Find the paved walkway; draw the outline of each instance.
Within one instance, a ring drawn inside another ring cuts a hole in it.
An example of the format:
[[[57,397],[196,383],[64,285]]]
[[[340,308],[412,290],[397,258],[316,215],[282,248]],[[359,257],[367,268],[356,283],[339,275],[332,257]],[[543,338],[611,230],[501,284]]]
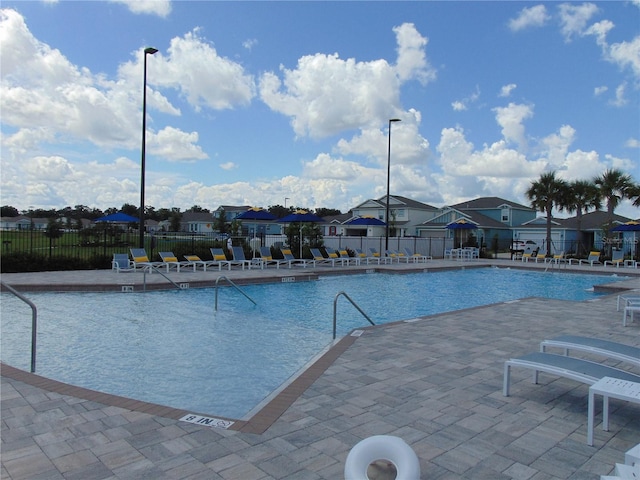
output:
[[[640,346],[640,321],[622,328],[621,313],[616,311],[615,293],[585,303],[531,298],[363,329],[361,336],[347,336],[251,418],[225,429],[194,424],[179,420],[188,412],[81,389],[2,365],[2,467],[0,475],[2,479],[305,479],[342,479],[346,456],[358,441],[375,434],[395,435],[404,439],[419,455],[423,479],[598,479],[624,459],[624,452],[640,441],[640,406],[611,400],[610,432],[600,430],[600,408],[596,407],[595,447],[586,446],[587,386],[541,373],[540,385],[531,384],[529,371],[513,370],[511,397],[502,396],[503,360],[537,350],[540,339],[563,334],[594,336]],[[121,288],[121,283],[142,289],[141,274],[120,274],[100,271],[3,275],[2,281],[24,290],[34,290],[43,285],[102,285],[104,289]],[[236,281],[259,281],[266,275],[306,275],[327,272],[326,268],[311,270],[232,271],[228,276]],[[640,288],[639,270],[593,268],[599,272],[636,275],[616,287]],[[463,267],[455,262],[432,261],[428,269]],[[167,283],[156,274],[147,276],[148,285]],[[190,283],[212,281],[185,272]],[[201,412],[214,418],[216,412]]]

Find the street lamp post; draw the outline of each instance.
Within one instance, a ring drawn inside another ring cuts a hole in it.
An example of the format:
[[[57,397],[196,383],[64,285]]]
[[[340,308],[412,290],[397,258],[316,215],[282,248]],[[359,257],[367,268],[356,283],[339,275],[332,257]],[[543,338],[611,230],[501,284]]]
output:
[[[142,114],[142,136],[141,159],[141,187],[140,204],[139,227],[139,247],[144,249],[144,216],[145,194],[145,162],[146,140],[146,94],[147,72],[147,55],[154,55],[158,50],[152,47],[148,47],[144,49],[143,97]]]
[[[386,198],[385,227],[385,252],[389,247],[389,217],[390,205],[389,207],[390,199],[390,166],[391,144],[391,124],[394,122],[398,122],[402,119],[395,118],[389,119],[388,134],[388,150],[387,181]]]

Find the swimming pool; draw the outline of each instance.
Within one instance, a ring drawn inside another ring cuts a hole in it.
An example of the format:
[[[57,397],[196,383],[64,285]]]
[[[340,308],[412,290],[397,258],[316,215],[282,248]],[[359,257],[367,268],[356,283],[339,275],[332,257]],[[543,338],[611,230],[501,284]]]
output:
[[[38,307],[39,324],[37,374],[88,388],[183,409],[240,419],[332,342],[333,299],[338,292],[345,291],[377,324],[533,296],[585,301],[598,295],[591,290],[594,285],[626,279],[622,277],[533,272],[507,269],[487,268],[416,274],[365,274],[320,277],[319,281],[249,285],[241,288],[257,302],[255,306],[230,287],[219,290],[218,312],[214,311],[214,289],[199,289],[129,293],[40,293],[27,295]],[[19,368],[29,370],[30,328],[30,309],[13,297],[3,293],[1,307],[2,361]],[[366,320],[343,298],[338,303],[338,336],[367,324]]]

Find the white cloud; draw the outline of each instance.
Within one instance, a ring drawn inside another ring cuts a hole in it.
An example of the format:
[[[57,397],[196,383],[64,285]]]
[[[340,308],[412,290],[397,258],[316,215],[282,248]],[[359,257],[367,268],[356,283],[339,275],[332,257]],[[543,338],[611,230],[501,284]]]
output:
[[[564,3],[559,6],[559,11],[561,27],[561,31],[565,39],[565,41],[570,42],[575,35],[583,35],[585,32],[585,28],[588,22],[599,10],[594,3],[585,3],[578,5]]]
[[[551,18],[544,5],[538,5],[531,7],[524,7],[516,18],[509,20],[508,25],[512,31],[519,31],[531,27],[541,27]]]
[[[149,84],[173,88],[183,93],[191,105],[197,110],[204,106],[217,110],[228,109],[238,105],[248,105],[255,94],[255,88],[253,77],[245,73],[241,65],[226,58],[219,56],[215,48],[200,37],[198,28],[180,37],[176,37],[171,40],[168,50],[168,58],[161,57],[153,65],[149,64]]]
[[[640,140],[636,138],[630,138],[625,142],[625,146],[629,148],[640,148]],[[639,1],[640,3],[640,0],[638,0]]]
[[[502,133],[506,141],[517,143],[521,149],[525,148],[527,143],[526,138],[524,133],[525,129],[522,123],[524,120],[533,116],[533,106],[513,103],[509,103],[508,107],[497,107],[492,110],[496,113],[496,121],[502,128]]]
[[[479,86],[476,85],[475,91],[471,94],[461,100],[457,100],[452,103],[452,107],[454,111],[463,111],[468,109],[469,104],[474,103],[480,98],[480,91]]]
[[[607,92],[608,91],[608,87],[606,86],[602,86],[598,87],[595,87],[594,90],[594,94],[595,96],[599,96]]]
[[[517,88],[517,85],[512,83],[513,84],[509,84],[502,87],[498,96],[501,97],[509,97],[514,89]]]
[[[232,170],[237,168],[237,165],[233,162],[226,162],[219,165],[221,169],[228,171]]]
[[[542,139],[541,143],[543,147],[543,154],[547,159],[550,169],[554,170],[560,168],[564,162],[568,151],[575,138],[575,129],[568,125],[563,125],[560,129],[558,133],[551,134]]]
[[[609,100],[609,104],[616,107],[621,107],[627,104],[628,102],[625,96],[626,87],[626,83],[623,83],[616,88],[616,92],[615,99]]]
[[[150,14],[159,16],[163,18],[168,16],[171,11],[171,4],[170,0],[110,0],[111,2],[125,4],[131,12],[137,14]]]
[[[197,144],[198,140],[198,132],[187,133],[176,128],[167,126],[156,134],[147,134],[147,151],[171,161],[185,161],[190,162],[209,158]]]
[[[400,111],[399,91],[402,82],[413,79],[425,82],[433,78],[435,74],[426,61],[423,49],[427,41],[417,32],[412,24],[406,24],[395,28],[398,44],[397,66],[393,66],[383,59],[369,62],[358,62],[354,59],[343,60],[337,55],[316,54],[301,57],[295,69],[291,70],[281,66],[282,81],[274,72],[267,72],[260,79],[260,97],[271,109],[290,117],[294,132],[300,137],[321,138],[347,130],[376,127]]]
[[[425,48],[428,42],[427,38],[421,36],[412,23],[405,23],[393,29],[396,36],[398,46],[397,51],[398,55],[396,65],[396,72],[401,81],[407,81],[415,78],[424,84],[435,79],[436,75],[435,71],[429,64],[426,58]]]
[[[631,42],[622,42],[610,45],[607,53],[606,58],[616,64],[622,69],[626,68],[630,68],[635,77],[640,79],[640,35],[634,38]]]
[[[247,50],[251,51],[254,46],[258,44],[258,40],[253,38],[254,39],[249,39],[245,40],[242,44],[243,48],[247,49]]]

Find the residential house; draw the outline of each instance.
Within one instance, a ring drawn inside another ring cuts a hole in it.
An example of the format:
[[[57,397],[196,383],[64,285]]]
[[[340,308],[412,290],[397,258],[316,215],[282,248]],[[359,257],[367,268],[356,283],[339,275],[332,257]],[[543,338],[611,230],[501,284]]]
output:
[[[44,230],[48,227],[49,218],[32,218],[28,216],[20,215],[13,217],[0,217],[0,229],[3,230]]]
[[[208,212],[186,212],[182,214],[180,225],[180,230],[192,233],[212,233],[215,229],[215,224],[213,215]]]
[[[477,226],[473,234],[477,243],[493,250],[509,248],[513,238],[512,231],[513,226],[536,219],[536,211],[529,207],[497,197],[482,197],[449,206],[442,207],[435,216],[417,227],[418,236],[456,238],[456,243],[463,241],[462,236],[466,233],[447,228],[450,223],[460,219],[465,219]]]
[[[439,209],[430,205],[398,195],[391,195],[389,199],[389,222],[390,236],[418,236],[417,227],[426,221],[432,218],[438,213]],[[378,199],[370,199],[357,206],[352,209],[352,216],[357,217],[372,217],[384,221],[386,217],[386,208],[387,204],[386,195]]]

